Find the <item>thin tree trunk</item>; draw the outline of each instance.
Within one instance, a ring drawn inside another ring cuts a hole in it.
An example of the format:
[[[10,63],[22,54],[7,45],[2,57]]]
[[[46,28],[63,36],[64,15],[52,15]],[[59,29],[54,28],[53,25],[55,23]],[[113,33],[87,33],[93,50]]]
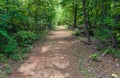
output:
[[[37,29],[38,25],[37,27],[38,21],[38,6],[37,4],[35,15],[35,20],[36,32],[38,32],[38,27]]]
[[[48,29],[49,27],[49,33],[52,27],[51,18],[49,21],[49,25]]]
[[[86,4],[86,0],[82,0],[83,7],[84,17],[85,29],[87,40],[89,42],[91,42],[90,36],[88,28],[87,19],[86,9],[85,4]]]
[[[27,30],[29,30],[30,24],[30,0],[28,0],[28,21]]]
[[[77,2],[75,2],[74,10],[75,8],[74,13],[74,30],[77,26],[76,27],[77,20],[77,9],[78,11],[77,7],[78,9]]]
[[[116,23],[117,23],[117,19],[116,15],[114,15],[115,23],[115,24],[112,28],[112,47],[115,47],[116,45],[115,32],[114,34]],[[114,10],[116,8],[116,4],[117,0],[114,0]]]
[[[102,0],[102,8],[101,6],[102,10],[102,27],[104,27],[104,23],[103,22],[105,21],[103,21],[105,17],[104,6],[104,0]]]

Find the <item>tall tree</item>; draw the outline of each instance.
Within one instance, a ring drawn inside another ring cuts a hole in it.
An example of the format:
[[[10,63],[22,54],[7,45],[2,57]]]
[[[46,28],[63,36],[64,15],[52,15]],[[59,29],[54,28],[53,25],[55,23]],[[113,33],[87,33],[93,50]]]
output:
[[[87,19],[86,6],[86,0],[82,0],[83,8],[84,20],[85,25],[85,29],[86,35],[88,42],[92,42],[91,41],[89,32]]]
[[[78,7],[77,0],[75,0],[74,3],[74,30],[77,26],[76,27],[77,23],[76,25],[77,22],[77,13]]]

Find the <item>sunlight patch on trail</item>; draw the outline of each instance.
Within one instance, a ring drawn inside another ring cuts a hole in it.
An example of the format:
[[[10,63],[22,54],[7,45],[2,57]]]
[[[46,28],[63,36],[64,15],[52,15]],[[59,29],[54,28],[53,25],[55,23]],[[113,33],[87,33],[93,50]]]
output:
[[[48,68],[44,69],[46,68],[42,68],[38,71],[35,71],[34,74],[30,75],[30,78],[68,78],[69,76],[69,74],[67,73],[62,73],[58,70],[56,70],[53,68],[46,69]]]
[[[70,75],[67,73],[63,73],[60,71],[61,69],[65,69],[66,68],[70,65],[69,62],[69,61],[66,57],[66,55],[63,55],[59,53],[57,53],[52,56],[54,57],[46,57],[39,55],[31,57],[27,62],[22,65],[21,66],[18,70],[19,72],[24,73],[24,75],[28,77],[29,78],[68,78]],[[58,69],[59,69],[60,69],[59,71]]]
[[[67,43],[64,41],[60,41],[57,43],[62,44]]]
[[[68,67],[70,65],[68,60],[65,58],[67,56],[60,54],[55,54],[55,55],[52,59],[52,63],[59,68],[64,69]]]
[[[34,57],[34,56],[30,58],[26,63],[22,64],[18,70],[20,72],[22,72],[26,75],[32,72],[30,71],[33,70],[34,70],[41,58],[42,59],[44,58],[42,57],[38,56],[40,57]]]
[[[41,53],[46,53],[49,49],[51,46],[52,45],[45,45],[47,46],[43,46],[42,50],[41,48]]]
[[[69,74],[65,73],[67,74],[63,75],[59,73],[60,74],[55,74],[54,76],[50,76],[50,78],[64,78],[69,77]]]

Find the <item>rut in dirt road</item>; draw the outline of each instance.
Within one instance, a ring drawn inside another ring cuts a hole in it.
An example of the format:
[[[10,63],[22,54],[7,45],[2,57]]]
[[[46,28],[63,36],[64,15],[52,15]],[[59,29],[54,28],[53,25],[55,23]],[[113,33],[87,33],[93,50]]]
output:
[[[12,78],[78,78],[80,74],[79,71],[78,66],[77,68],[77,63],[76,59],[73,54],[72,51],[72,47],[73,49],[72,45],[77,42],[76,38],[71,35],[70,31],[66,30],[65,27],[57,27],[59,28],[55,31],[51,32],[48,38],[49,38],[47,42],[41,47],[39,47],[39,46],[32,49],[33,56],[32,56],[24,63],[18,68],[18,73],[14,73],[9,77]]]

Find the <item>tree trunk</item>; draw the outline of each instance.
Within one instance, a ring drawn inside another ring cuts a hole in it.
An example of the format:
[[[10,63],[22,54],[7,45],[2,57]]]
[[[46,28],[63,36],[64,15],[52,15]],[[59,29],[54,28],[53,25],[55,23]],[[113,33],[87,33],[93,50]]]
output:
[[[74,8],[75,9],[74,12],[74,30],[77,26],[76,27],[77,20],[77,9],[78,11],[77,7],[78,9],[77,2],[76,0]]]
[[[52,23],[51,22],[53,21],[49,20],[49,29],[48,27],[49,31],[49,33],[52,27]]]
[[[26,29],[29,30],[30,24],[30,0],[28,0],[28,24]]]
[[[115,33],[114,33],[117,21],[118,17],[115,15],[114,14],[115,24],[112,28],[112,47],[115,47],[116,45]],[[114,10],[116,8],[116,4],[117,0],[114,0]]]
[[[102,27],[104,27],[104,22],[103,24],[105,16],[104,7],[104,0],[102,0],[102,8],[101,6],[102,10]]]
[[[90,35],[89,33],[87,20],[86,8],[85,3],[86,5],[86,0],[82,0],[83,7],[84,17],[85,29],[87,40],[89,42],[91,42]]]
[[[38,27],[37,29],[38,25],[37,26],[38,22],[38,5],[36,5],[37,7],[36,6],[35,17],[35,24],[36,32],[38,32]]]

